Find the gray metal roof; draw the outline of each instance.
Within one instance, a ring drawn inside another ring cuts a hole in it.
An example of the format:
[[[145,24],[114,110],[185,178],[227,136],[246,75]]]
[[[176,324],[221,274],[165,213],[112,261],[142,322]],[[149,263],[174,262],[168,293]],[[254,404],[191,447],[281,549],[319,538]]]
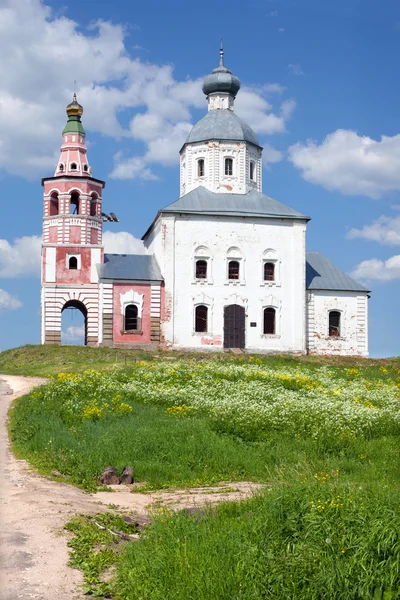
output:
[[[280,218],[303,219],[309,220],[309,217],[305,216],[299,212],[255,190],[253,190],[245,194],[223,193],[218,193],[212,192],[202,186],[199,186],[173,203],[162,209],[160,213],[174,213],[220,215],[250,217],[265,217]]]
[[[260,147],[259,142],[257,137],[253,130],[232,111],[228,109],[211,110],[199,121],[194,125],[184,145],[190,143],[201,142],[211,140],[245,141]]]
[[[104,264],[99,265],[99,279],[126,280],[157,281],[163,280],[156,258],[152,255],[111,254],[104,254]]]
[[[369,290],[337,267],[333,263],[318,252],[306,252],[306,288],[311,290],[354,291],[368,292]]]

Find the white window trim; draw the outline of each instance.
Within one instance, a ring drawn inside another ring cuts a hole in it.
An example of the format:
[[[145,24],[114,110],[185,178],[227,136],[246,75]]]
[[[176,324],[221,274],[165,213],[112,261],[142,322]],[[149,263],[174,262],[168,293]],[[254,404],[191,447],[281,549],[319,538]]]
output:
[[[71,254],[67,253],[66,256],[66,269],[69,270],[74,270],[76,269],[70,269],[69,266],[69,260],[74,257],[77,258],[77,268],[76,270],[81,270],[81,256],[80,254],[72,253]]]
[[[274,303],[269,303],[267,304],[262,304],[261,311],[261,320],[260,322],[261,326],[261,330],[260,337],[264,339],[281,339],[281,326],[280,311],[280,307]],[[264,310],[267,308],[273,308],[275,311],[275,334],[264,334]]]
[[[344,322],[344,311],[338,308],[328,308],[326,314],[326,327],[325,331],[327,331],[328,333],[325,338],[326,340],[341,341],[345,340],[345,337],[343,336]],[[340,336],[330,336],[329,334],[329,314],[332,312],[336,312],[340,313]]]
[[[226,261],[226,278],[225,285],[236,286],[242,286],[246,285],[245,274],[245,258],[236,256],[227,256]],[[239,263],[239,279],[229,279],[229,264],[231,261],[235,261]]]
[[[212,335],[213,328],[212,327],[212,306],[208,302],[200,301],[193,304],[192,317],[192,335],[196,337],[201,336],[207,336]],[[207,331],[203,332],[199,332],[195,331],[196,321],[196,308],[199,306],[206,306],[208,310],[207,315]]]

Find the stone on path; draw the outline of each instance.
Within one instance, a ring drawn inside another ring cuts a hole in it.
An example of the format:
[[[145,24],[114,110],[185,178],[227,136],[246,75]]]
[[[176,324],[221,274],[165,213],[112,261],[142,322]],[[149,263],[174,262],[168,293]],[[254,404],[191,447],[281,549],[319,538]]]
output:
[[[116,468],[112,466],[107,466],[103,471],[99,478],[99,482],[108,485],[116,485],[120,483],[120,481]]]
[[[123,484],[132,484],[134,481],[133,475],[133,471],[132,467],[128,466],[125,466],[123,470],[120,478],[120,482]]]

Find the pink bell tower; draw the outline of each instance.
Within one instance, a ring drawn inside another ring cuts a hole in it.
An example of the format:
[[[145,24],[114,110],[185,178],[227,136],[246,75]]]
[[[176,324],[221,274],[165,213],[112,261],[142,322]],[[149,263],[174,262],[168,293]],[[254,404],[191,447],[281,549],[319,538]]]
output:
[[[97,266],[104,262],[104,249],[102,245],[102,191],[106,183],[92,177],[92,170],[88,163],[84,129],[80,119],[84,108],[77,102],[75,93],[72,102],[66,108],[68,120],[63,132],[63,143],[61,147],[61,154],[53,176],[42,180],[44,192],[43,242],[42,247],[41,334],[41,344],[61,344],[61,323],[62,311],[67,308],[78,308],[85,317],[85,344],[96,345],[100,342],[99,319],[99,284]]]

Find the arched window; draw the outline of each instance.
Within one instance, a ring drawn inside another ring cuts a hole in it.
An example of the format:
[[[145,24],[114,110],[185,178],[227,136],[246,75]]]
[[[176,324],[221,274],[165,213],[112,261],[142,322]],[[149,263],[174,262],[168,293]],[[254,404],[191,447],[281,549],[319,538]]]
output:
[[[225,161],[225,170],[224,168],[225,175],[232,176],[233,174],[233,159],[231,158],[226,158]]]
[[[75,163],[71,163],[71,167],[70,165],[71,170],[77,170],[77,164]]]
[[[340,323],[341,315],[339,311],[330,311],[329,314],[329,336],[332,337],[340,337]]]
[[[69,258],[69,269],[72,270],[77,270],[78,268],[78,261],[77,257],[73,256]]]
[[[204,177],[205,173],[205,163],[204,159],[199,159],[197,162],[197,173],[198,177]]]
[[[274,263],[269,262],[265,262],[267,263],[264,263],[264,281],[274,281],[275,277],[275,267]]]
[[[126,306],[125,310],[125,314],[124,316],[125,320],[124,329],[127,331],[133,331],[138,330],[138,308],[135,304],[131,304]]]
[[[88,170],[88,165],[86,164],[85,163],[83,169],[86,173]]]
[[[238,261],[232,260],[228,262],[228,279],[231,280],[239,280],[240,272],[240,264]]]
[[[70,214],[79,214],[79,193],[77,192],[73,192],[71,193],[70,202]]]
[[[264,310],[263,327],[263,333],[266,334],[275,334],[276,328],[276,312],[274,308],[265,308]]]
[[[196,279],[207,279],[207,261],[205,260],[197,260],[196,263]]]
[[[50,201],[50,208],[49,212],[50,216],[55,216],[59,214],[59,205],[58,194],[54,192],[51,196]]]
[[[97,216],[97,204],[98,198],[97,194],[93,192],[91,195],[90,208],[90,216]]]
[[[64,167],[63,163],[60,163],[59,166],[59,171],[62,172],[64,171]]]
[[[195,308],[195,331],[198,332],[203,332],[201,333],[207,332],[208,328],[208,306],[200,305]]]
[[[255,179],[255,163],[252,161],[251,160],[249,170],[250,180],[254,181]]]

